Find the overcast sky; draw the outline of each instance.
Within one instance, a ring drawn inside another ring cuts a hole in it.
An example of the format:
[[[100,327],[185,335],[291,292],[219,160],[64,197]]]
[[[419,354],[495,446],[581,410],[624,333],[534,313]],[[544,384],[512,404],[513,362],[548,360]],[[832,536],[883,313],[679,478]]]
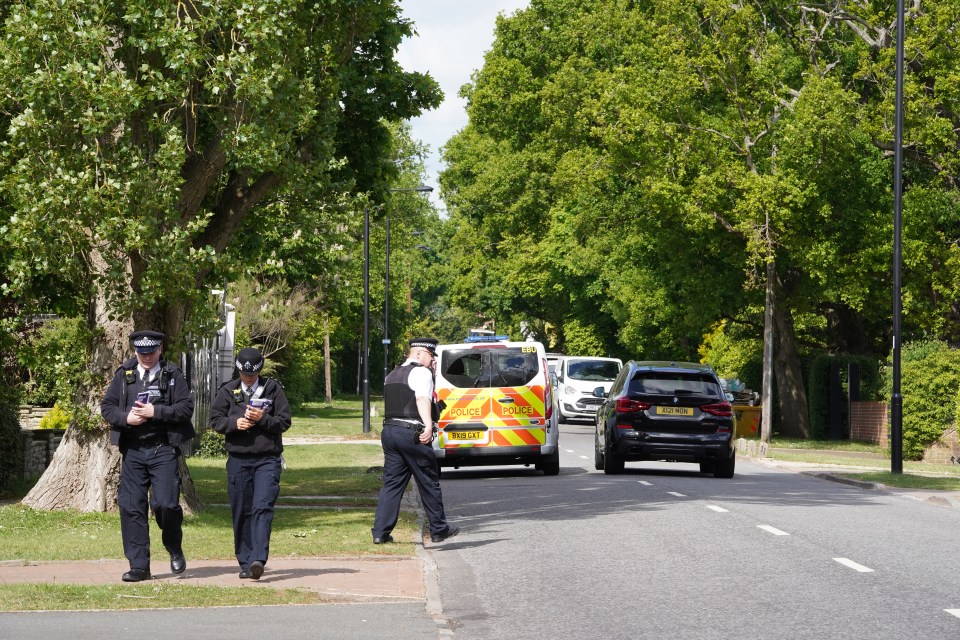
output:
[[[491,48],[496,17],[500,14],[510,15],[528,5],[528,0],[400,0],[402,14],[415,23],[416,37],[405,39],[396,57],[403,69],[429,73],[439,84],[445,95],[444,101],[440,107],[411,121],[412,137],[429,146],[430,154],[427,162],[428,184],[436,188],[431,198],[438,203],[439,181],[438,176],[441,169],[440,150],[447,140],[467,124],[464,101],[457,95],[461,86],[470,81],[471,74],[482,67],[484,54]]]

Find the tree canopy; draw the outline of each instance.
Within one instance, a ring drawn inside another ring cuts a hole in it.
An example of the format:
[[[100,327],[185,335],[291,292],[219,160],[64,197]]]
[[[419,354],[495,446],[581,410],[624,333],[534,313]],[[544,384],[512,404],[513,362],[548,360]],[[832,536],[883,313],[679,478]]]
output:
[[[439,103],[441,93],[431,77],[402,70],[392,56],[400,41],[412,28],[393,1],[195,0],[171,4],[163,1],[33,0],[7,4],[0,47],[0,111],[5,125],[0,141],[0,202],[3,206],[5,295],[31,300],[37,309],[101,297],[106,315],[161,327],[177,335],[188,317],[192,301],[200,301],[238,232],[262,233],[263,243],[245,242],[245,262],[267,260],[299,231],[313,242],[344,245],[350,206],[338,193],[382,190],[396,169],[387,161],[391,135],[385,123],[409,118]],[[319,269],[295,277],[319,277]]]
[[[644,357],[695,357],[704,336],[723,320],[759,331],[766,263],[775,262],[777,299],[802,346],[881,355],[888,348],[892,243],[893,32],[889,14],[863,3],[720,3],[707,0],[533,0],[528,8],[498,21],[495,44],[463,94],[469,101],[470,123],[445,148],[449,169],[443,174],[458,245],[466,246],[457,287],[460,302],[493,317],[537,319],[560,328],[588,324],[610,351]],[[913,4],[908,16],[905,237],[905,327],[909,335],[954,333],[956,306],[956,131],[956,2]]]

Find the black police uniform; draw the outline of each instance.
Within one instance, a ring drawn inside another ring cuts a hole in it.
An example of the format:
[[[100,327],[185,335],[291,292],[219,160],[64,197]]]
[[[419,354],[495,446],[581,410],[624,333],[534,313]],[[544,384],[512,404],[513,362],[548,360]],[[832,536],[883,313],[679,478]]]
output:
[[[408,384],[408,378],[414,369],[423,366],[418,363],[408,361],[390,372],[385,379],[384,388],[385,416],[381,438],[384,455],[383,487],[380,492],[372,530],[374,541],[390,541],[389,535],[395,526],[399,515],[401,499],[412,474],[415,478],[422,504],[428,519],[432,538],[442,538],[457,529],[449,526],[445,517],[435,455],[431,445],[416,441],[416,433],[419,428],[432,429],[432,425],[423,425],[417,406],[415,394]]]
[[[229,455],[227,462],[227,486],[233,521],[235,554],[241,568],[241,577],[259,578],[259,574],[246,576],[254,562],[260,562],[260,571],[268,559],[274,509],[279,493],[281,469],[282,435],[291,425],[291,411],[281,384],[276,380],[260,376],[251,396],[271,400],[262,418],[251,428],[245,431],[237,429],[237,420],[243,417],[250,399],[245,393],[240,379],[231,380],[220,387],[210,409],[210,425],[216,431],[225,435],[225,445]]]
[[[185,378],[180,369],[163,360],[159,360],[159,370],[153,378],[146,382],[138,378],[138,359],[132,358],[124,362],[117,370],[101,403],[101,414],[111,426],[110,441],[121,449],[122,459],[118,499],[124,553],[132,569],[150,571],[150,544],[148,514],[148,490],[153,489],[149,504],[162,533],[162,542],[171,556],[182,556],[182,530],[183,512],[179,502],[181,483],[178,466],[179,447],[195,436],[192,420],[194,403]],[[141,425],[131,426],[127,424],[127,417],[139,393],[148,393],[150,402],[154,405],[154,417]]]

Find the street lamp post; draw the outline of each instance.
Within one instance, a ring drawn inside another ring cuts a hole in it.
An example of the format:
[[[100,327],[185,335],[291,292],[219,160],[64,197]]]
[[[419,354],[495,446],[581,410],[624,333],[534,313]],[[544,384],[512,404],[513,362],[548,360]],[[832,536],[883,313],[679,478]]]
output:
[[[369,346],[369,206],[364,207],[364,311],[363,334],[363,433],[369,433],[371,429],[370,424]],[[384,378],[387,374],[389,362],[389,269],[390,247],[390,228],[389,213],[385,221],[385,288],[383,344],[384,348]],[[414,188],[393,188],[386,190],[391,193],[404,192],[413,192],[428,193],[433,191],[433,187],[422,185]]]
[[[902,200],[902,158],[903,100],[905,17],[904,0],[897,0],[897,41],[896,50],[894,160],[894,234],[893,261],[892,376],[891,413],[890,417],[891,474],[902,474],[902,414],[903,400],[901,390],[901,330],[902,296],[901,285]]]

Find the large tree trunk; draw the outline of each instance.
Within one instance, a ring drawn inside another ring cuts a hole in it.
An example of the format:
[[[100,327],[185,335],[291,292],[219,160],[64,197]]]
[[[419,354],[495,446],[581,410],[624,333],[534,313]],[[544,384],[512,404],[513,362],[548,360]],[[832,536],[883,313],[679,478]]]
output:
[[[38,482],[22,501],[26,506],[42,510],[75,510],[87,512],[115,511],[119,476],[120,460],[119,450],[109,444],[109,434],[108,430],[84,431],[72,424],[65,434],[50,464]]]
[[[86,429],[72,423],[56,451],[50,464],[36,484],[21,502],[25,505],[40,510],[76,510],[86,512],[114,511],[116,507],[121,455],[118,449],[109,443],[109,429],[99,416],[101,400],[116,368],[129,354],[129,334],[133,327],[132,319],[119,320],[109,317],[106,300],[99,294],[90,305],[87,316],[89,326],[93,331],[90,368],[92,374],[90,386],[78,390],[77,407],[88,409],[91,420],[85,420]],[[200,511],[203,507],[182,456],[180,464],[184,510],[188,512]],[[102,257],[97,254],[90,259],[94,267],[106,267]]]
[[[22,503],[35,509],[52,510],[72,509],[87,512],[115,511],[120,467],[120,452],[109,443],[109,430],[99,418],[99,403],[112,375],[128,348],[128,337],[133,322],[109,319],[105,299],[98,295],[89,307],[87,317],[90,328],[94,329],[90,363],[91,381],[89,388],[79,389],[76,400],[79,409],[87,408],[92,418],[87,426],[97,424],[98,428],[80,428],[76,423],[69,427],[51,462],[37,483],[24,499]],[[106,266],[98,254],[92,257],[93,266]]]
[[[780,434],[787,437],[810,438],[810,433],[808,407],[799,356],[796,346],[796,340],[792,315],[783,303],[775,306],[773,314],[777,339],[777,347],[774,355],[780,414]]]

